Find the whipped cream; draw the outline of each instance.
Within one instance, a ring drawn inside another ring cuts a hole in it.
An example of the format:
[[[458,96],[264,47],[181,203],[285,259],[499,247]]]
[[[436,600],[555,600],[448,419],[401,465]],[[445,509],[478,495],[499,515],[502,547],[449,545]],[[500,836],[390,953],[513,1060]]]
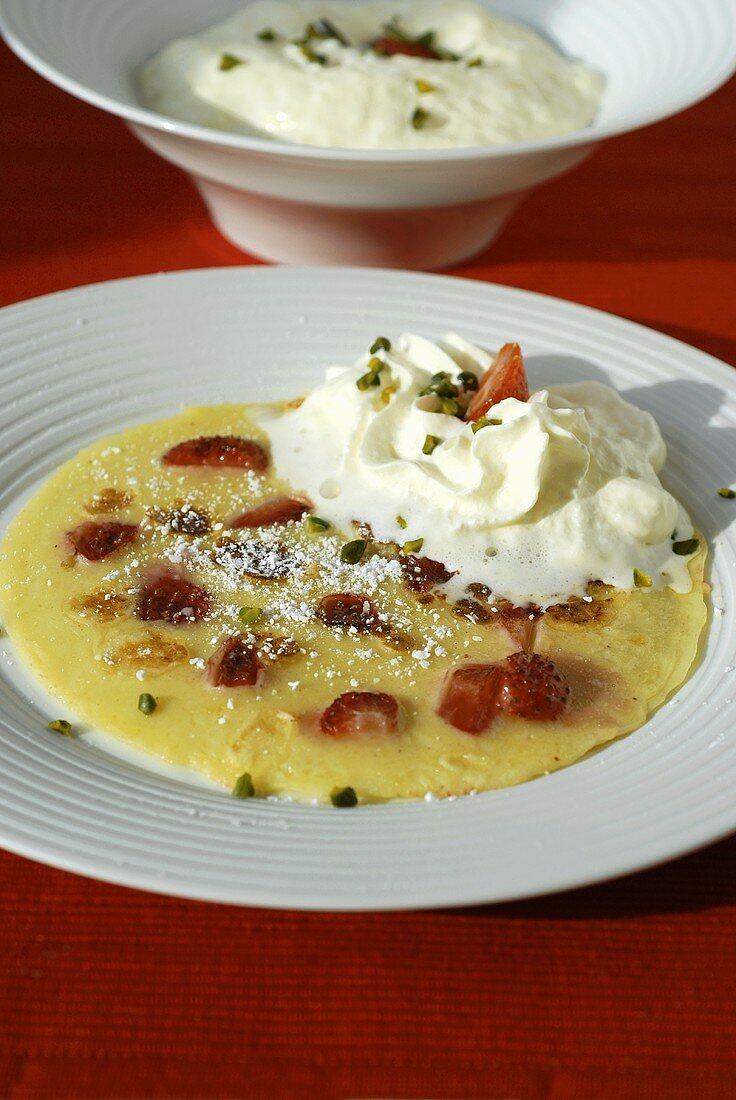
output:
[[[497,145],[568,133],[591,125],[599,106],[605,81],[600,73],[583,64],[569,59],[529,28],[500,18],[470,0],[361,3],[306,0],[258,0],[238,14],[196,36],[171,42],[142,68],[138,81],[143,102],[160,112],[187,121],[234,132],[268,135],[291,142],[343,148],[396,149]],[[381,56],[369,44],[386,33],[387,25],[414,39],[434,31],[434,44],[453,59],[430,59],[407,55]],[[341,36],[304,38],[306,27],[328,19]]]
[[[458,575],[445,587],[449,594],[462,592],[469,582],[487,583],[497,597],[543,606],[585,593],[588,582],[596,579],[623,589],[634,588],[634,569],[649,575],[654,590],[669,585],[678,593],[691,590],[687,559],[672,552],[673,539],[690,539],[694,530],[686,512],[658,478],[667,451],[654,417],[624,401],[612,388],[593,381],[553,387],[535,392],[527,403],[508,397],[489,410],[485,418],[497,421],[474,433],[469,422],[433,409],[437,399],[421,395],[435,373],[447,371],[455,381],[462,370],[480,376],[492,361],[491,354],[450,333],[437,343],[407,333],[378,355],[384,362],[379,386],[361,390],[356,383],[366,370],[368,355],[353,366],[328,368],[325,380],[295,409],[261,416],[278,472],[313,500],[316,513],[348,532],[355,520],[369,524],[376,539],[400,543],[424,539],[420,554],[443,562]],[[422,453],[427,435],[441,440],[429,454]]]

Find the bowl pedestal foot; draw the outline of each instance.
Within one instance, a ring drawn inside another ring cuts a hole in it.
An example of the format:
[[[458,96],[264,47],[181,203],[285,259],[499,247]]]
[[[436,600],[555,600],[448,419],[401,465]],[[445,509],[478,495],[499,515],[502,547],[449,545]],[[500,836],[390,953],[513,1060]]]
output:
[[[210,181],[201,177],[193,177],[218,229],[238,248],[267,260],[284,263],[385,267],[431,270],[459,264],[482,251],[498,236],[509,217],[525,195],[525,191],[458,205],[413,209],[377,210],[318,205],[268,197]]]

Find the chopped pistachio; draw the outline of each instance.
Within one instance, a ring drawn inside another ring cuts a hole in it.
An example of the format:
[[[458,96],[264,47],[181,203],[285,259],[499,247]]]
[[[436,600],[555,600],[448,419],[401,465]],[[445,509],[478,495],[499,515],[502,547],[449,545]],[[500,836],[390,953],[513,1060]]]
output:
[[[355,807],[358,803],[358,798],[354,789],[350,786],[342,788],[334,788],[331,793],[330,797],[332,805],[339,808],[350,808]]]
[[[265,28],[257,33],[257,38],[262,41],[272,42],[277,40],[279,36],[272,28]]]
[[[458,388],[449,378],[449,376],[441,377],[436,376],[427,388],[429,392],[436,393],[438,396],[446,398],[456,398],[458,395]]]
[[[324,519],[310,514],[307,518],[307,530],[311,533],[316,533],[325,531],[330,529],[331,525],[330,522]]]
[[[357,380],[356,385],[359,390],[364,391],[369,388],[380,384],[380,373],[386,366],[385,362],[376,356],[372,356],[367,365],[367,371]]]
[[[340,559],[347,564],[357,564],[363,556],[368,545],[368,541],[364,539],[357,539],[344,544],[340,552]]]
[[[648,574],[634,567],[633,574],[634,586],[638,588],[647,588],[652,586],[652,579]]]
[[[417,130],[423,129],[426,125],[430,118],[430,112],[421,107],[416,107],[411,116],[411,124],[414,129]]]
[[[719,496],[728,499],[732,499],[736,498],[736,491],[730,488],[719,488],[717,491]]]
[[[398,17],[394,16],[387,23],[383,24],[382,29],[387,35],[400,41],[412,41],[411,37],[406,33],[400,25]]]
[[[308,25],[306,33],[308,37],[315,37],[323,39],[335,38],[342,46],[349,46],[349,41],[336,27],[331,21],[325,18],[321,18]]]
[[[390,398],[398,391],[398,384],[391,384],[384,388],[381,393],[381,402],[386,405],[390,402]]]
[[[418,553],[422,548],[424,540],[423,538],[417,538],[419,539],[409,540],[401,546],[402,554],[406,555]]]
[[[382,350],[388,352],[391,350],[391,342],[386,338],[382,336],[378,336],[371,346],[369,350],[371,356],[376,355],[378,351]]]
[[[396,522],[400,529],[405,530],[408,525],[407,520],[401,515],[396,515]]]
[[[239,777],[234,786],[232,791],[232,795],[237,798],[244,799],[250,798],[254,796],[255,790],[250,773],[246,772]]]
[[[238,616],[239,621],[244,625],[253,625],[262,617],[263,613],[262,608],[255,606],[244,606],[239,609]]]
[[[467,62],[467,67],[484,67],[484,62],[483,58],[479,56],[476,56]]]
[[[56,732],[68,737],[72,736],[72,727],[70,721],[63,719],[49,721],[47,727],[50,731]]]
[[[137,707],[140,712],[149,717],[156,709],[157,705],[157,700],[149,693],[143,693],[139,695]]]
[[[436,86],[425,80],[421,79],[415,79],[415,86],[420,94],[426,94],[431,93],[437,90]]]
[[[360,391],[365,391],[371,387],[378,386],[380,382],[379,374],[374,371],[368,371],[357,379],[356,386]]]
[[[441,399],[441,412],[447,415],[456,416],[459,410],[459,404],[457,398],[451,397]]]
[[[309,63],[315,63],[324,66],[328,64],[327,58],[323,55],[316,53],[306,41],[298,43],[300,50]]]
[[[469,371],[463,371],[458,375],[458,380],[463,388],[467,391],[476,391],[478,387],[478,379],[476,375]]]
[[[441,438],[430,434],[426,434],[422,449],[422,453],[426,455],[431,455],[436,447],[442,442]]]
[[[243,59],[229,53],[223,53],[220,58],[219,65],[219,69],[222,71],[227,71],[244,63]]]
[[[672,549],[675,554],[681,556],[688,556],[695,553],[699,545],[699,540],[696,538],[691,538],[689,539],[673,542]]]
[[[498,426],[502,424],[502,420],[498,418],[487,418],[484,416],[471,423],[471,429],[474,434],[483,428],[490,426]]]

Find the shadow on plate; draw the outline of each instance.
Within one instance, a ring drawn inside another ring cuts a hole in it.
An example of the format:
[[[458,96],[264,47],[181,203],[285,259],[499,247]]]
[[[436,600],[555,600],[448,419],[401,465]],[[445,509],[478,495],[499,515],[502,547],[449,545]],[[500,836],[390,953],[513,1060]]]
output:
[[[467,914],[495,919],[586,920],[595,919],[614,920],[642,916],[698,912],[736,905],[736,879],[732,872],[736,854],[736,835],[669,864],[611,881],[566,892],[525,901],[464,908],[444,911],[460,916]]]
[[[687,481],[687,464],[698,472],[713,465],[713,452],[718,455],[723,467],[713,473],[712,500],[706,500],[712,506],[704,508],[695,489],[688,495],[687,488],[679,493],[701,531],[710,541],[728,526],[736,515],[733,502],[718,497],[716,489],[736,482],[736,428],[713,422],[728,399],[728,394],[718,385],[686,379],[672,380],[620,390],[621,396],[636,406],[649,412],[657,419],[670,452],[670,470],[677,468],[681,480]],[[534,388],[591,380],[611,385],[612,379],[601,367],[583,358],[561,354],[529,355],[526,361]],[[687,430],[681,427],[683,409],[687,416]],[[668,411],[672,409],[679,422],[671,420]],[[667,481],[667,466],[663,478]],[[736,390],[736,372],[733,385]]]

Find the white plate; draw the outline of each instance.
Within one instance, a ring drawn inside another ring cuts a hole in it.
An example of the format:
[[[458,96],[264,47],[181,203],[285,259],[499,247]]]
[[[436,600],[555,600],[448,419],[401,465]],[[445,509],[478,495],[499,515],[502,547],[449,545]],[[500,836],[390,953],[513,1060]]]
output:
[[[102,879],[176,895],[238,903],[310,909],[376,909],[499,901],[569,888],[642,868],[698,847],[736,829],[736,749],[731,706],[736,686],[736,631],[733,618],[736,553],[736,502],[720,499],[715,490],[736,476],[736,397],[731,369],[703,353],[613,316],[514,289],[440,277],[348,269],[228,269],[120,281],[54,295],[0,311],[0,509],[5,520],[32,485],[88,440],[134,422],[172,414],[181,403],[266,399],[298,393],[319,379],[326,362],[349,362],[378,331],[392,335],[408,328],[434,337],[451,328],[488,347],[516,338],[526,351],[533,385],[590,377],[611,381],[628,398],[656,414],[671,449],[665,477],[711,542],[715,609],[702,662],[686,686],[639,731],[566,770],[515,788],[454,801],[362,807],[352,811],[262,801],[240,802],[220,793],[140,769],[87,744],[46,733],[49,709],[7,660],[0,671],[0,842],[13,852]]]

